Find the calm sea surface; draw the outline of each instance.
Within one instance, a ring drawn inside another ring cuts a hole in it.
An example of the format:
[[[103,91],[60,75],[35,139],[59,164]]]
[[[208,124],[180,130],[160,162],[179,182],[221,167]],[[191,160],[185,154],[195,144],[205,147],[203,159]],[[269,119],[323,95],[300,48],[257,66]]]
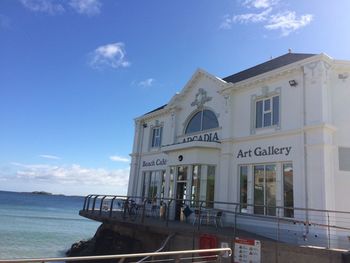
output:
[[[100,224],[84,218],[78,215],[79,210],[83,207],[84,197],[74,197],[47,195],[40,195],[36,194],[7,192],[0,191],[0,259],[24,258],[43,257],[53,257],[64,256],[65,251],[70,248],[71,244],[80,240],[92,238]]]

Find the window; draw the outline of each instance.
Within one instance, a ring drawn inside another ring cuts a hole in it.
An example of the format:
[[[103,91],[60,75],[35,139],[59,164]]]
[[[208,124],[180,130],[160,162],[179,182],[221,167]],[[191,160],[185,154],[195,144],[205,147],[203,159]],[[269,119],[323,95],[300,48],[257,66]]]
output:
[[[284,197],[283,195],[285,209],[284,210],[284,216],[287,217],[293,218],[294,216],[294,210],[290,208],[294,207],[293,182],[293,167],[291,163],[286,163],[284,164],[283,165],[283,189]]]
[[[275,216],[276,214],[276,164],[269,164],[267,165],[258,165],[254,166],[254,213],[259,214]]]
[[[240,166],[240,202],[241,208],[240,206],[241,212],[247,212],[247,206],[248,180],[248,167],[246,166]]]
[[[170,173],[169,177],[170,175],[169,191],[169,198],[174,198],[174,175],[175,171],[174,167],[170,167]]]
[[[239,198],[241,206],[241,213],[251,212],[263,215],[276,216],[278,211],[279,216],[282,216],[290,218],[294,218],[294,198],[293,175],[293,165],[290,161],[283,163],[255,164],[239,166],[239,176],[240,180],[239,185]],[[249,205],[253,208],[252,212]],[[283,209],[276,208],[278,207],[283,207]]]
[[[338,148],[339,162],[339,170],[342,171],[350,171],[350,161],[349,163],[350,157],[350,148],[348,147],[340,147]]]
[[[273,96],[268,98],[261,99],[256,101],[255,105],[256,115],[255,124],[255,128],[261,128],[279,125],[279,110],[280,98],[278,94],[277,96]]]
[[[158,198],[162,198],[164,197],[165,177],[165,171],[151,171],[149,172],[144,172],[144,181],[143,185],[142,196],[151,199]]]
[[[206,203],[202,204],[206,207],[213,207],[214,198],[215,182],[215,166],[193,165],[192,175],[191,196],[191,205],[197,207],[201,205],[200,201],[205,201]],[[205,173],[206,167],[207,171]]]
[[[192,193],[191,200],[191,205],[195,207],[199,207],[201,198],[200,197],[200,192],[201,180],[200,182],[201,176],[201,166],[199,165],[195,165],[193,166],[192,177],[192,184],[191,195]]]
[[[179,166],[177,169],[177,182],[187,182],[188,171],[188,167],[186,166]]]
[[[205,199],[208,203],[205,205],[208,207],[213,207],[214,205],[214,201],[215,183],[215,166],[210,166],[209,164],[207,172],[206,191],[206,199]]]
[[[162,133],[162,129],[164,128],[160,127],[156,127],[152,129],[152,136],[151,147],[154,148],[159,148],[161,145]]]
[[[205,110],[201,110],[194,115],[190,120],[187,125],[185,132],[185,134],[187,134],[206,130],[214,128],[217,128],[219,125],[217,118],[214,112],[204,109]]]

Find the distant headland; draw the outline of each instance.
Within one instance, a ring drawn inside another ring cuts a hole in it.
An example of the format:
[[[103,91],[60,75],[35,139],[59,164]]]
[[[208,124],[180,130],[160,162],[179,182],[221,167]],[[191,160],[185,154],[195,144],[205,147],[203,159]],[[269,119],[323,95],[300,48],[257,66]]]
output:
[[[34,191],[30,193],[33,193],[31,194],[45,195],[54,195],[52,193],[44,191]]]

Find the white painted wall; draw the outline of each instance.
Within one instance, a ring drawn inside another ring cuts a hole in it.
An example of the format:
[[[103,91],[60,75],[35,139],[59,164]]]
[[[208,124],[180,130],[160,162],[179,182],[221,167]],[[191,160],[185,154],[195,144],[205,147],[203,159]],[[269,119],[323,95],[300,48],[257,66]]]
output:
[[[350,172],[339,171],[338,146],[350,147],[350,77],[341,81],[337,74],[350,72],[350,63],[335,61],[323,55],[319,55],[302,63],[292,64],[281,70],[276,70],[235,85],[230,88],[222,81],[201,70],[197,71],[178,96],[172,99],[165,109],[136,119],[147,124],[147,128],[136,126],[130,184],[138,184],[140,189],[142,171],[157,169],[167,169],[171,165],[207,163],[216,165],[217,169],[215,198],[220,201],[237,202],[239,190],[238,165],[245,164],[293,162],[294,176],[294,206],[299,207],[344,210],[350,211],[350,203],[343,201],[348,199],[350,186]],[[220,128],[216,130],[222,142],[218,148],[201,148],[193,144],[185,144],[164,153],[159,149],[150,149],[151,130],[157,121],[163,124],[163,133],[162,144],[167,145],[182,142],[184,135],[184,130],[188,120],[196,110],[196,106],[191,106],[200,88],[204,89],[212,99],[203,106],[217,113]],[[251,119],[254,114],[252,110],[252,95],[260,96],[265,88],[269,91],[280,90],[280,129],[264,129],[252,131]],[[253,150],[257,147],[265,148],[269,146],[282,147],[292,147],[289,155],[260,156],[252,156],[244,158],[236,158],[239,150]],[[156,167],[141,167],[140,161],[167,159],[167,165]],[[142,153],[138,161],[136,157],[140,149],[135,144],[142,142]],[[140,195],[133,187],[129,187],[129,194]],[[295,87],[291,87],[288,82],[293,79],[299,84]],[[180,164],[177,158],[179,154],[185,155],[184,161]],[[135,176],[139,180],[132,180]]]

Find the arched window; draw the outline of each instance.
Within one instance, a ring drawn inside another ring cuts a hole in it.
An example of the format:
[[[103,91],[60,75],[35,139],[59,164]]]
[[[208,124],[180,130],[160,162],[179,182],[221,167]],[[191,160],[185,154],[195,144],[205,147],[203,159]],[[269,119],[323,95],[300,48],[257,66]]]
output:
[[[217,118],[214,112],[204,109],[205,110],[201,110],[194,115],[190,120],[187,125],[185,132],[185,134],[187,134],[206,130],[214,128],[217,128],[219,125]]]

